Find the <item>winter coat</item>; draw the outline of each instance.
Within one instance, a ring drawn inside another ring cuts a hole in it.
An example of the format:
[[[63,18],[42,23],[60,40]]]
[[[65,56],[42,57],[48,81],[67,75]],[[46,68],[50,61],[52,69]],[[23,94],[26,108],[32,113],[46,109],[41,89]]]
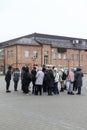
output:
[[[74,73],[75,72],[71,71],[70,70],[69,75],[70,82],[74,82]]]
[[[19,81],[20,73],[19,71],[15,71],[13,74],[13,80],[15,81]]]
[[[52,87],[54,87],[54,82],[55,76],[54,78],[53,71],[51,70],[49,70],[50,82],[50,87],[54,88]]]
[[[45,71],[44,80],[45,84],[47,88],[52,88],[54,85],[54,77],[52,72],[48,72],[50,71],[48,70]]]
[[[11,79],[11,71],[12,70],[8,69],[5,75],[5,79],[6,81],[10,81]]]
[[[82,81],[83,73],[82,73],[80,68],[77,68],[76,72],[75,73],[75,78],[77,85],[77,87],[82,87]]]
[[[36,76],[35,86],[36,85],[43,85],[44,74],[45,73],[41,71],[43,70],[38,70]]]
[[[56,73],[54,73],[54,81],[55,83],[59,81],[59,75],[56,71]]]
[[[36,69],[34,69],[31,71],[32,77],[32,81],[35,82],[36,78],[36,72],[37,74]]]
[[[25,69],[22,74],[22,80],[23,86],[29,86],[29,84],[31,81],[31,74],[29,72],[29,68],[27,67],[25,67]]]
[[[24,86],[29,86],[30,81],[31,83],[30,77],[30,73],[29,72],[25,72],[23,75],[23,77],[22,82]]]

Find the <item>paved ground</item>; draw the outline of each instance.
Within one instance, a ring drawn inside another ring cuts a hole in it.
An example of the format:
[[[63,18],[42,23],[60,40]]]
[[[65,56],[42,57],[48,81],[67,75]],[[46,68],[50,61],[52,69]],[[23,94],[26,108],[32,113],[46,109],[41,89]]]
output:
[[[19,86],[19,91],[15,92],[13,90],[13,82],[11,82],[10,90],[11,88],[12,92],[10,93],[5,93],[5,84],[4,77],[2,76],[0,76],[0,130],[87,130],[87,89],[86,85],[87,85],[86,77],[84,77],[84,82],[82,91],[82,95],[78,96],[79,95],[73,95],[71,96],[66,93],[67,92],[61,93],[57,96],[49,96],[46,94],[39,96],[31,95],[31,94],[27,96],[22,93],[20,89],[20,83]]]

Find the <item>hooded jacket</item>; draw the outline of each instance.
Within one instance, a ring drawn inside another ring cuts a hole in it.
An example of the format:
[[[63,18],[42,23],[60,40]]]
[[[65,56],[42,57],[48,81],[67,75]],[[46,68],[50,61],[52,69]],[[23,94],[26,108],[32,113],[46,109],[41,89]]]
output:
[[[75,78],[77,85],[77,87],[82,87],[82,81],[83,73],[81,72],[81,68],[79,67],[77,67],[75,74]]]

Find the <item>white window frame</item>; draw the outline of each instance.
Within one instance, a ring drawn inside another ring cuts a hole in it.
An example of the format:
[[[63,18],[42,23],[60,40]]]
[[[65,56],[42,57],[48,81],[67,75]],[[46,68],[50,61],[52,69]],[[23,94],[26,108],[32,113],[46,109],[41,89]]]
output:
[[[52,54],[52,57],[55,61],[56,57],[56,53],[55,52]]]
[[[58,53],[58,59],[62,59],[62,53]]]
[[[67,59],[67,56],[65,52],[63,55],[63,59]]]
[[[38,51],[33,51],[33,56],[35,59],[38,58]]]
[[[74,54],[71,54],[70,57],[71,60],[74,60]]]
[[[29,58],[29,54],[30,55],[28,50],[25,50],[24,52],[24,56],[27,58]]]

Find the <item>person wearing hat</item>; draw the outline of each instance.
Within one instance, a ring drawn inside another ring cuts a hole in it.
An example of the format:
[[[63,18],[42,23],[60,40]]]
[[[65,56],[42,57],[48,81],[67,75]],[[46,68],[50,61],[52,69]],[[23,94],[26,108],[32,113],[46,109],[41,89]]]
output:
[[[81,95],[81,90],[82,84],[83,80],[82,82],[83,73],[80,71],[82,70],[81,67],[77,67],[75,75],[75,77],[77,85],[77,92],[78,90],[77,94],[80,95]]]
[[[7,70],[5,75],[6,87],[6,92],[8,93],[12,91],[9,90],[11,78],[11,72],[12,66],[9,66]]]

